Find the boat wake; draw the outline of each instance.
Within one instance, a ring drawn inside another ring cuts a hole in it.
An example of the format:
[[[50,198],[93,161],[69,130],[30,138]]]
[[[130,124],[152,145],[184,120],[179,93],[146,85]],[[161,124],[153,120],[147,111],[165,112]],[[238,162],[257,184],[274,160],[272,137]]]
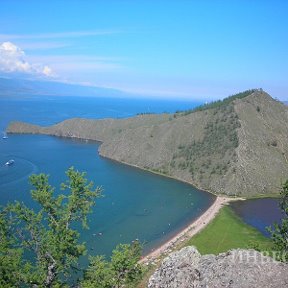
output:
[[[13,156],[11,155],[1,155],[0,158],[0,163],[4,163],[0,166],[0,187],[1,187],[23,181],[27,181],[29,176],[38,172],[38,167],[33,163],[27,159],[22,158]]]

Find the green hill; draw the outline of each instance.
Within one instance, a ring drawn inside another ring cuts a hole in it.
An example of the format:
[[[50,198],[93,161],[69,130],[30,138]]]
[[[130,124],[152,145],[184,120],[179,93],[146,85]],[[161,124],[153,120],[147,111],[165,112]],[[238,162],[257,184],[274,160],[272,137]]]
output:
[[[272,98],[260,88],[237,94],[223,100],[208,104],[194,110],[172,114],[147,114],[125,119],[109,119],[97,120],[71,119],[50,127],[40,127],[18,122],[11,123],[8,128],[9,133],[40,133],[66,137],[72,137],[102,141],[99,152],[102,156],[179,179],[190,183],[202,189],[208,190],[216,194],[251,196],[272,194],[277,192],[282,180],[287,178],[288,172],[288,124],[288,107]]]

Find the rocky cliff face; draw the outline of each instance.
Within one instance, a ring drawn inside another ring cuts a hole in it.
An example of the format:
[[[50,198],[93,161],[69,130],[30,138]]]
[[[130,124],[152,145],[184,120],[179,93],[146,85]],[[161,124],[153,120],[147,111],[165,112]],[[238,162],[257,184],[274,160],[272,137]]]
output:
[[[184,113],[153,115],[143,115],[126,119],[109,119],[97,120],[71,119],[50,127],[40,127],[18,122],[11,123],[7,130],[11,133],[39,133],[67,137],[72,137],[97,140],[102,142],[99,152],[102,156],[174,177],[188,182],[200,188],[219,194],[249,196],[277,193],[282,180],[287,178],[288,172],[288,121],[288,107],[272,98],[265,92],[256,90],[246,97],[229,102],[219,106],[191,113]]]
[[[186,247],[181,250],[171,254],[163,260],[161,265],[151,277],[149,280],[148,288],[178,288],[217,287],[246,288],[273,287],[277,288],[284,287],[288,287],[288,264],[286,264],[274,261],[272,258],[264,256],[255,250],[247,250],[239,249],[216,255],[209,255],[201,256],[195,247]]]

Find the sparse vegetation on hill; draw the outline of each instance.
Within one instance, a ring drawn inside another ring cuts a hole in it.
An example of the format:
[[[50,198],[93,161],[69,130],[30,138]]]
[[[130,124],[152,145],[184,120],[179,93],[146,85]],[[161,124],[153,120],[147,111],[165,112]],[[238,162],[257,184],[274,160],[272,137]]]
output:
[[[183,111],[180,111],[176,112],[178,113],[185,116],[197,111],[204,111],[208,109],[218,108],[227,105],[233,101],[237,99],[241,99],[246,97],[258,90],[256,89],[251,89],[249,90],[248,90],[234,94],[221,100],[214,101],[209,103],[198,106],[192,109],[187,110]],[[259,90],[262,91],[261,87]]]
[[[278,184],[288,173],[288,146],[284,144],[288,142],[288,107],[282,103],[273,99],[266,93],[260,89],[254,89],[245,91],[195,110],[185,114],[147,114],[125,119],[108,119],[98,120],[70,119],[50,127],[42,127],[30,125],[23,123],[12,123],[8,128],[8,132],[19,133],[40,133],[65,137],[72,137],[96,140],[103,142],[99,149],[100,155],[125,163],[167,175],[191,183],[202,189],[208,190],[216,194],[240,195],[251,196],[277,193]]]
[[[232,162],[236,162],[236,156],[234,151],[238,146],[238,138],[236,129],[240,127],[237,114],[235,113],[233,105],[224,105],[213,109],[209,120],[204,128],[204,137],[200,140],[195,140],[187,145],[179,145],[178,150],[173,156],[173,160],[171,164],[182,170],[188,169],[191,174],[192,180],[196,177],[204,178],[209,177],[214,174],[222,175],[226,173],[231,166]]]

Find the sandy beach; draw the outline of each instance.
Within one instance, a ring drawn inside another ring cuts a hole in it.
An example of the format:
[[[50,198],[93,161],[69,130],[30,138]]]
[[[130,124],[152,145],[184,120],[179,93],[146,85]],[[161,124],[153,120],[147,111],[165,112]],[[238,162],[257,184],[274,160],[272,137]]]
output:
[[[198,233],[200,231],[217,215],[222,206],[232,201],[243,200],[242,198],[233,198],[218,196],[212,205],[200,216],[187,227],[180,232],[171,239],[158,248],[152,251],[147,255],[143,257],[140,261],[140,263],[147,263],[155,261],[160,255],[170,253],[175,246]]]

